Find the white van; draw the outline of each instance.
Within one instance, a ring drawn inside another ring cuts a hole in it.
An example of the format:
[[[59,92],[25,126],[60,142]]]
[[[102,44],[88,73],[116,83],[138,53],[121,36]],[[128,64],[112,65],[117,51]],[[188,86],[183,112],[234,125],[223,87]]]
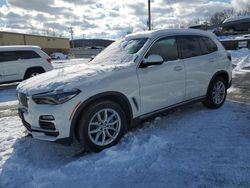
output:
[[[23,80],[48,71],[53,69],[50,58],[46,53],[42,51],[40,47],[36,46],[23,46],[19,45],[21,46],[0,46],[0,83],[4,83],[18,81]]]

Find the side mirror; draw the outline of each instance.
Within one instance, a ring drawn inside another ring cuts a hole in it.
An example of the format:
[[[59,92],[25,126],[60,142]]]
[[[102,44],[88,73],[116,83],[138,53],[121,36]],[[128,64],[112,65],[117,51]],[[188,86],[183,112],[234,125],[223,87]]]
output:
[[[158,65],[163,64],[164,60],[163,59],[160,55],[152,54],[150,55],[146,58],[144,58],[143,65],[145,67],[153,65]]]

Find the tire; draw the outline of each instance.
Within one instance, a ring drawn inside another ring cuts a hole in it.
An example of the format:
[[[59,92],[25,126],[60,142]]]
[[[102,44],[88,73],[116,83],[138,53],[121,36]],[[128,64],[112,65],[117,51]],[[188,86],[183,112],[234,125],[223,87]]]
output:
[[[89,151],[98,152],[104,149],[112,146],[117,144],[123,136],[125,132],[126,128],[126,117],[124,112],[122,108],[117,103],[110,101],[104,101],[102,102],[95,103],[89,107],[83,112],[77,127],[77,136],[81,145],[85,150]],[[105,112],[107,113],[105,118]],[[98,114],[100,115],[98,118]]]
[[[203,101],[204,106],[205,106],[212,109],[216,109],[222,106],[225,101],[227,94],[227,85],[224,79],[220,77],[215,77],[210,84],[207,92],[207,96],[205,100],[206,101]]]
[[[24,79],[27,79],[38,75],[45,72],[42,68],[35,68],[27,70],[25,74]]]

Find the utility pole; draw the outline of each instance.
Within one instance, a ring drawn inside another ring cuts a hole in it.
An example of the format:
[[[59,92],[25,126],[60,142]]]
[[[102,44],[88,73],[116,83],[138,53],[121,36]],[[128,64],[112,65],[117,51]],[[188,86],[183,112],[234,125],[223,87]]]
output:
[[[69,28],[69,32],[71,36],[72,49],[73,47],[74,49],[74,40],[73,42],[74,36],[74,32],[72,27]]]
[[[148,0],[148,30],[151,30],[151,2],[152,1]]]

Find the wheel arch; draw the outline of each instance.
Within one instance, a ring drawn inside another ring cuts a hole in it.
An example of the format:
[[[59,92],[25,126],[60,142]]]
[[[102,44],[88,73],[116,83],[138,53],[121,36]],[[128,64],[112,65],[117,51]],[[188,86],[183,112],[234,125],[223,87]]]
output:
[[[223,71],[219,71],[214,74],[210,80],[209,84],[207,88],[207,93],[209,89],[209,87],[210,87],[213,80],[217,77],[222,77],[225,81],[227,85],[227,89],[228,88],[230,87],[229,76],[229,75],[226,71],[222,70]]]
[[[77,126],[80,118],[80,114],[85,110],[91,105],[99,101],[102,101],[107,100],[115,102],[120,105],[122,109],[123,109],[126,116],[127,121],[128,125],[130,125],[133,117],[133,114],[131,105],[127,97],[123,94],[119,92],[111,91],[107,91],[109,92],[105,92],[97,94],[89,98],[82,103],[80,105],[75,112],[71,121],[70,130],[70,138],[74,138],[74,136],[77,137],[76,130],[77,132]]]
[[[41,70],[42,72],[46,72],[44,68],[40,66],[33,66],[35,67],[31,67],[27,68],[24,74],[23,79],[26,79],[27,74],[31,71],[36,69],[37,70]]]

